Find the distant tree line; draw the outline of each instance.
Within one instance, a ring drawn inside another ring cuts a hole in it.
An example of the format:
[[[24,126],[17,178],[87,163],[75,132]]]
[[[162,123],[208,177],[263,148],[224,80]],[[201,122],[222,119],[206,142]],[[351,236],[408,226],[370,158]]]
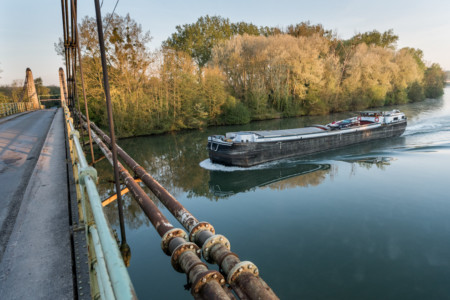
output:
[[[14,80],[11,85],[7,86],[0,86],[0,103],[10,103],[17,102],[21,99],[24,103],[30,101],[27,94],[27,91],[24,92],[24,80]],[[38,77],[34,80],[37,95],[50,95],[59,96],[60,92],[60,88],[55,86],[44,86],[42,78]]]
[[[391,30],[381,33],[376,30],[358,34],[347,40],[339,39],[334,32],[308,22],[291,25],[284,29],[275,27],[260,27],[244,22],[233,23],[228,19],[217,16],[200,17],[197,22],[176,27],[176,31],[166,40],[158,51],[149,52],[150,33],[146,31],[129,16],[114,15],[106,15],[103,20],[110,23],[105,34],[111,90],[118,136],[131,136],[224,124],[240,124],[261,119],[320,114],[407,103],[442,96],[446,75],[438,64],[425,65],[421,49],[405,48],[397,50],[395,46],[398,38]],[[90,113],[95,122],[102,126],[107,124],[102,85],[101,63],[98,46],[95,19],[85,17],[80,26],[80,37]],[[63,50],[61,41],[55,46],[60,55]]]

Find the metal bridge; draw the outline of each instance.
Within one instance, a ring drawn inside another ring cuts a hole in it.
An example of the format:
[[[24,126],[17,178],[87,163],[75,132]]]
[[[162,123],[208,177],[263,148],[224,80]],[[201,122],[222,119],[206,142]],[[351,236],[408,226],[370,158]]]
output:
[[[59,70],[61,96],[59,108],[46,108],[39,102],[32,77],[31,70],[27,69],[24,89],[29,95],[30,102],[6,104],[0,107],[0,191],[1,195],[0,224],[0,294],[2,299],[137,299],[127,268],[127,247],[121,200],[122,193],[128,191],[138,203],[161,238],[161,250],[168,255],[167,266],[187,275],[191,294],[194,299],[279,299],[260,276],[258,267],[249,261],[242,261],[231,250],[230,242],[224,235],[216,234],[213,225],[207,222],[201,222],[184,207],[139,164],[116,144],[103,39],[103,32],[99,2],[95,1],[97,21],[102,62],[104,90],[109,122],[109,136],[89,120],[78,39],[76,1],[61,1],[65,51],[65,70]],[[100,149],[114,168],[116,195],[112,195],[111,200],[117,201],[120,224],[120,243],[116,239],[103,212],[102,203],[96,187],[97,171],[91,166],[95,161],[93,146]],[[137,182],[136,177],[149,188],[180,224],[182,229],[172,225]],[[85,116],[81,113],[77,80],[85,101]],[[133,171],[133,177],[118,160],[118,156]],[[208,264],[217,265],[220,271],[213,270]],[[126,186],[126,191],[121,189],[121,183]]]

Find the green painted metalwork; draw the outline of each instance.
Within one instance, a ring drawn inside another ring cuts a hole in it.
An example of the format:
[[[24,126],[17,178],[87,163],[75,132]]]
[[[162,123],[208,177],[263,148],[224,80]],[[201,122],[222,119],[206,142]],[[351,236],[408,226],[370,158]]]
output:
[[[34,110],[33,106],[31,102],[23,102],[19,103],[15,102],[17,103],[1,103],[0,106],[0,117],[4,117],[10,115],[27,111]]]
[[[91,275],[91,294],[93,298],[110,299],[136,299],[135,291],[119,250],[118,245],[111,230],[108,222],[103,212],[101,202],[96,185],[97,178],[97,174],[95,169],[89,166],[83,152],[79,138],[79,134],[74,128],[72,119],[68,108],[64,104],[65,117],[69,139],[69,144],[75,179],[77,184],[77,196],[79,207],[80,221],[83,221],[89,245],[89,251]]]

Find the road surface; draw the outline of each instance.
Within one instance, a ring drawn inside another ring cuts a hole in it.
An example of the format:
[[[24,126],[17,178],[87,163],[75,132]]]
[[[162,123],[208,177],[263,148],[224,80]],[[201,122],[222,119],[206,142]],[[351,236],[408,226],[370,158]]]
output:
[[[65,140],[63,114],[61,109],[38,110],[6,121],[0,118],[0,299],[74,299],[69,223],[68,194]]]

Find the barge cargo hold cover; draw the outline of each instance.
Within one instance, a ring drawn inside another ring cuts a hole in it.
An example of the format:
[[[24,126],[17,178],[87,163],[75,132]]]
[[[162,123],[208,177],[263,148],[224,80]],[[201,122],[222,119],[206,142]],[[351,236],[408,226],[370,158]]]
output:
[[[375,111],[360,112],[359,116],[323,125],[314,125],[309,127],[292,129],[261,131],[232,132],[221,135],[209,136],[207,146],[211,162],[231,166],[248,167],[266,162],[289,157],[305,155],[335,149],[354,144],[380,139],[401,136],[405,130],[407,123],[407,117],[397,109],[389,112]]]

